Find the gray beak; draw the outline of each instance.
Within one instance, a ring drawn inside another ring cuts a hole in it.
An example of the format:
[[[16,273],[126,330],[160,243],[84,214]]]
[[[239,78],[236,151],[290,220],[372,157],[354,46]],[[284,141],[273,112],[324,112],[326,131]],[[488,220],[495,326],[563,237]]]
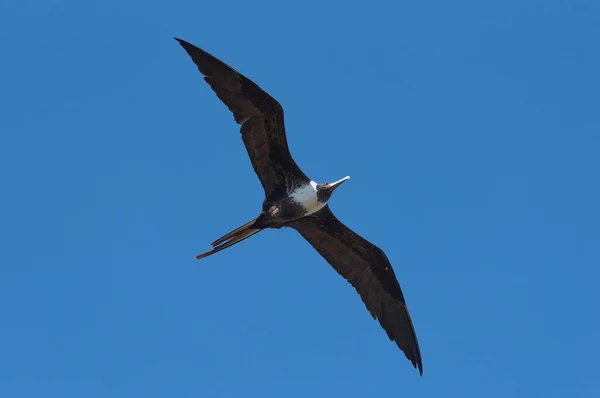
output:
[[[329,184],[329,188],[333,191],[334,190],[341,185],[341,184],[350,179],[350,177],[348,176],[345,177],[335,182]]]

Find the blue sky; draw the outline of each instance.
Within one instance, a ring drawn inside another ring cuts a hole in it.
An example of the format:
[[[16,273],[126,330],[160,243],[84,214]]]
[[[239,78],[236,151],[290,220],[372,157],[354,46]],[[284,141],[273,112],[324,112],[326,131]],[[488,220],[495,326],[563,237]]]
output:
[[[318,397],[323,396],[600,397],[598,370],[600,230],[600,51],[600,4],[596,1],[440,1],[300,2],[102,1],[4,1],[0,3],[0,166],[2,182],[0,236],[0,397]],[[263,197],[231,115],[205,83],[173,36],[181,37],[216,55],[258,83],[284,105],[291,151],[305,172],[318,182],[352,176],[334,195],[330,206],[340,219],[387,252],[404,290],[420,342],[425,369],[422,379],[368,313],[352,288],[293,230],[268,231],[199,263],[194,258],[216,238],[258,215]]]

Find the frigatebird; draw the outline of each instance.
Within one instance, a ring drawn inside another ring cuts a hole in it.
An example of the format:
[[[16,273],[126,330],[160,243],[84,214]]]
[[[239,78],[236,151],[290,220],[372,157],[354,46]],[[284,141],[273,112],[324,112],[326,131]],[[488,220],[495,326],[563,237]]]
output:
[[[343,183],[348,180],[348,176],[331,183],[317,183],[305,175],[291,156],[286,137],[283,108],[277,101],[252,81],[209,53],[183,40],[175,38],[188,54],[215,93],[233,114],[235,122],[240,125],[241,136],[255,172],[263,187],[265,196],[259,216],[213,242],[211,250],[195,257],[199,259],[209,256],[234,245],[268,228],[290,227],[298,231],[331,266],[355,288],[373,318],[378,320],[390,339],[395,342],[422,375],[422,361],[418,341],[404,297],[390,262],[382,250],[350,229],[337,219],[329,208],[328,202],[333,192]]]

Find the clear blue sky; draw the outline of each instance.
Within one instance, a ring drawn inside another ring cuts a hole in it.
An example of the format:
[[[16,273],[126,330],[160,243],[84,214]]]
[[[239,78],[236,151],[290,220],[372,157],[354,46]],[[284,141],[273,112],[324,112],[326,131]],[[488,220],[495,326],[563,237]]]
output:
[[[372,1],[366,2],[196,1],[5,1],[0,2],[0,323],[0,397],[392,397],[598,397],[600,238],[600,3],[596,1]],[[258,83],[282,103],[293,155],[305,171],[318,182],[352,176],[334,195],[330,207],[343,221],[386,251],[397,273],[415,324],[425,364],[422,379],[368,313],[356,293],[294,230],[268,231],[201,262],[193,259],[216,238],[258,215],[263,196],[230,113],[211,91],[173,36],[181,37],[218,56]]]

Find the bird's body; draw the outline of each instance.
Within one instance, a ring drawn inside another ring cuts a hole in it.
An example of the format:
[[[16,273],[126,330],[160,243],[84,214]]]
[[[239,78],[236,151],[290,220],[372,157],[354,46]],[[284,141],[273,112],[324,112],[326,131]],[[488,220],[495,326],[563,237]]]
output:
[[[235,121],[241,125],[241,135],[253,167],[264,189],[265,197],[258,217],[214,241],[212,250],[197,256],[199,260],[232,246],[267,228],[289,227],[298,231],[337,272],[341,275],[356,289],[371,315],[378,320],[390,339],[395,342],[422,375],[422,360],[414,328],[401,290],[389,260],[383,251],[354,232],[339,221],[330,210],[328,203],[333,192],[350,177],[345,177],[335,182],[319,184],[305,175],[292,158],[288,148],[282,106],[253,82],[210,54],[187,42],[176,39],[191,57],[206,81],[233,114]]]
[[[311,180],[311,183],[299,187],[295,190],[288,194],[290,198],[295,204],[299,204],[303,208],[302,216],[308,215],[313,213],[323,208],[327,203],[327,201],[320,201],[317,188],[317,183]]]
[[[318,198],[317,183],[311,180],[309,183],[295,187],[286,192],[285,196],[272,201],[266,200],[264,204],[264,211],[268,214],[284,223],[284,224],[316,212],[326,205],[326,201],[321,203]]]
[[[283,196],[265,200],[263,206],[263,211],[279,221],[285,224],[315,213],[323,208],[327,205],[329,197],[323,194],[324,191],[320,189],[320,185],[314,181],[310,180],[309,182],[302,185],[292,185]],[[346,177],[331,184],[336,187],[350,178]]]

